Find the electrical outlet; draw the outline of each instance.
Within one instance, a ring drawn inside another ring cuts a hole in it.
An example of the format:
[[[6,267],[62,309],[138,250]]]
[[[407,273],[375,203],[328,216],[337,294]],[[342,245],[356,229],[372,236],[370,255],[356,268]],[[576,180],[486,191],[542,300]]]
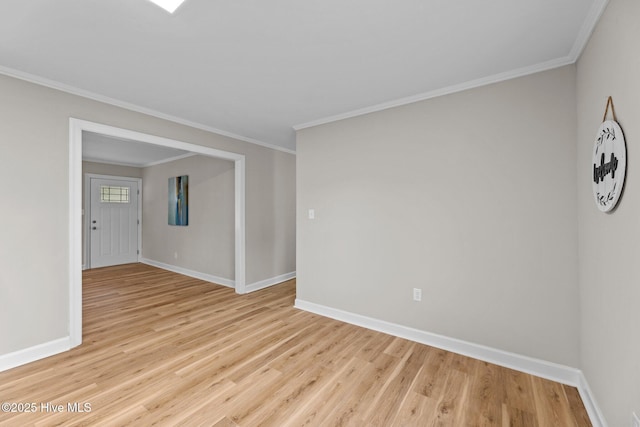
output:
[[[416,301],[421,301],[422,297],[422,290],[418,288],[413,288],[413,300]]]
[[[632,427],[640,427],[640,419],[636,413],[634,411],[632,414]]]
[[[313,209],[309,209],[308,212],[308,218],[312,220],[315,219],[315,210]]]
[[[174,252],[174,259],[176,259],[177,261],[178,257],[178,252]]]

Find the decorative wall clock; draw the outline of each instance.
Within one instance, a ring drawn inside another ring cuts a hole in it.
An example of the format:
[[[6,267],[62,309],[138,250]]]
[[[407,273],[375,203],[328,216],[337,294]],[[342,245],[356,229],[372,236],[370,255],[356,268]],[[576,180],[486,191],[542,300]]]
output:
[[[624,184],[626,168],[626,147],[623,133],[616,119],[611,96],[609,97],[603,121],[598,130],[594,145],[592,160],[592,190],[597,207],[603,212],[609,212],[615,207],[620,197]],[[614,120],[606,120],[609,105],[611,105]]]

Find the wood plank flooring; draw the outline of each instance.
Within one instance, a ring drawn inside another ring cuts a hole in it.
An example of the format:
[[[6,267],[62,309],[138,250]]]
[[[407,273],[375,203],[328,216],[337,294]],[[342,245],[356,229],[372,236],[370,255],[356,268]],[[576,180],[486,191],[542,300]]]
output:
[[[199,426],[591,426],[577,389],[480,361],[294,309],[295,280],[241,297],[233,290],[144,265],[134,264],[84,272],[84,344],[72,351],[0,373],[0,402],[36,403],[36,413],[0,413],[0,425],[17,426],[96,425]],[[70,412],[67,404],[76,404],[85,411]],[[63,405],[63,411],[53,412],[54,405]]]

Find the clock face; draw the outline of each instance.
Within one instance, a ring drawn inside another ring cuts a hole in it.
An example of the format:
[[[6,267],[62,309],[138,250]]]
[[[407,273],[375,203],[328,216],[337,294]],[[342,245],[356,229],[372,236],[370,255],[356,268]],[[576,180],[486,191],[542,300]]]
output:
[[[595,140],[592,161],[592,186],[594,198],[597,206],[602,212],[607,212],[613,209],[616,205],[619,199],[624,183],[626,168],[626,147],[623,133],[617,122],[609,120],[602,123],[599,129]]]

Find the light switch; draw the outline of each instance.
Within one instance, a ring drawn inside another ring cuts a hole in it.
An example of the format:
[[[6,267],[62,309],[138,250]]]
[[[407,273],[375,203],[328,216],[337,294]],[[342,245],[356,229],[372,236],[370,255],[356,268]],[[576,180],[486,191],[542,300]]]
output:
[[[313,209],[309,209],[308,212],[308,218],[311,219],[315,219],[315,210]]]

